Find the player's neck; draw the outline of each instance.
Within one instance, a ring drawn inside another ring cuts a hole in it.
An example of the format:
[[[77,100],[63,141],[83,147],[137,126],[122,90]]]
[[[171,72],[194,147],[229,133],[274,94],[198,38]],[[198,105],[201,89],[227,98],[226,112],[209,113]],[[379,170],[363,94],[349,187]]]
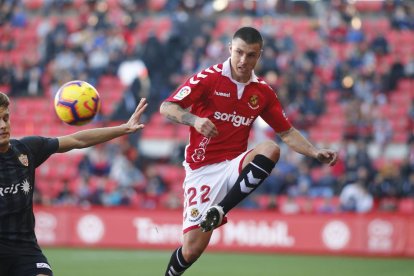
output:
[[[9,150],[10,146],[10,143],[5,144],[7,145],[0,145],[0,153],[5,153]]]

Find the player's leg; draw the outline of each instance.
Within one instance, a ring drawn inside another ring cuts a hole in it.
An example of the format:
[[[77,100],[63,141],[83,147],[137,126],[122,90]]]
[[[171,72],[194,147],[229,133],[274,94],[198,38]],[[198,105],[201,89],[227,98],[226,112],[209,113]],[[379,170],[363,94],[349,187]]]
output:
[[[194,263],[200,256],[208,245],[212,232],[205,233],[201,231],[198,225],[200,223],[202,216],[210,206],[215,205],[223,199],[228,191],[229,175],[233,171],[228,161],[220,163],[206,166],[196,170],[192,170],[186,166],[186,177],[184,181],[184,205],[183,228],[183,242],[182,246],[176,249],[171,256],[165,275],[170,276],[180,275]]]
[[[242,169],[234,185],[222,200],[216,205],[209,208],[205,214],[200,224],[203,231],[209,231],[217,227],[221,222],[225,214],[233,208],[257,188],[271,172],[280,156],[280,148],[274,141],[266,141],[256,146],[253,150],[248,153],[242,162]]]
[[[198,227],[184,234],[183,239],[183,245],[175,250],[172,255],[169,262],[165,275],[168,276],[172,276],[181,275],[199,258],[206,248],[210,240],[212,232],[203,233]]]

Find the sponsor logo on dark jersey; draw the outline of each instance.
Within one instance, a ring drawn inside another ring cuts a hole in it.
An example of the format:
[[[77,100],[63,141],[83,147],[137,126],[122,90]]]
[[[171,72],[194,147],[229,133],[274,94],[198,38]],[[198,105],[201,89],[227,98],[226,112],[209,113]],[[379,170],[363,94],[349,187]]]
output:
[[[49,264],[45,263],[36,263],[36,267],[39,268],[46,268],[50,270],[51,270],[51,266],[50,268]]]
[[[26,195],[29,194],[31,188],[29,182],[26,178],[22,183],[12,184],[6,187],[0,187],[0,196],[4,196],[8,194],[17,194],[20,190],[24,192]]]

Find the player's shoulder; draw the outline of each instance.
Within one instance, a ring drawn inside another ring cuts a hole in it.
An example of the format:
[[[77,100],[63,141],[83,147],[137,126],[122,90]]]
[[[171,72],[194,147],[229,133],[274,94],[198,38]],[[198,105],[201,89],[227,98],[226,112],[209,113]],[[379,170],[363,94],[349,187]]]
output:
[[[276,93],[274,89],[261,77],[257,77],[256,76],[257,80],[256,82],[260,89],[261,90],[263,90],[267,92]]]
[[[45,139],[45,137],[40,136],[36,136],[35,135],[31,136],[27,136],[23,137],[18,140],[15,140],[19,142],[18,143],[28,144],[35,143],[41,141]]]
[[[195,85],[201,82],[210,80],[211,79],[215,79],[222,75],[223,65],[222,63],[220,64],[216,64],[202,70],[195,74],[189,79],[189,83],[193,85]]]
[[[38,149],[49,146],[56,147],[58,146],[58,138],[54,137],[33,136],[27,136],[20,139],[19,142],[27,146],[33,150]]]

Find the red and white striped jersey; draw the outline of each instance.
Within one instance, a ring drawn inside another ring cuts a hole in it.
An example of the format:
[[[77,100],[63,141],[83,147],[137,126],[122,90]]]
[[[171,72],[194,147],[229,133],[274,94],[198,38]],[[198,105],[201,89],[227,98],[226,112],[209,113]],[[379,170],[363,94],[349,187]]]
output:
[[[190,141],[186,148],[185,160],[193,170],[206,165],[233,159],[247,149],[249,134],[255,120],[259,116],[265,121],[277,132],[282,132],[292,128],[275,93],[271,87],[253,73],[251,80],[247,83],[239,83],[231,78],[230,58],[223,63],[215,65],[196,74],[190,78],[165,100],[176,103],[183,108],[191,107],[191,112],[200,117],[209,118],[215,125],[219,133],[216,137],[208,138],[203,136],[192,127],[190,129]]]

